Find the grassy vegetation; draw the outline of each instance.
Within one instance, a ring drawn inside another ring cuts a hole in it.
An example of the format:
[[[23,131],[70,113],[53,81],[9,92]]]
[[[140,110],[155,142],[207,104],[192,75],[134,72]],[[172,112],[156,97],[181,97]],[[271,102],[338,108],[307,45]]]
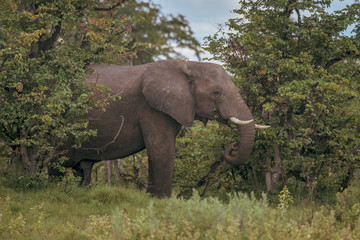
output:
[[[314,203],[302,204],[294,206],[291,194],[285,187],[278,197],[279,205],[271,205],[264,194],[260,199],[243,194],[228,195],[228,201],[221,201],[216,198],[207,198],[203,199],[195,192],[189,200],[178,199],[174,198],[161,200],[152,198],[143,192],[133,189],[119,186],[115,187],[97,186],[90,188],[79,188],[73,185],[70,191],[66,193],[63,186],[48,186],[26,191],[20,191],[10,187],[2,179],[0,186],[0,239],[360,239],[360,206],[358,202],[360,195],[360,186],[359,182],[354,182],[351,187],[338,194],[336,204],[332,206],[318,206]]]

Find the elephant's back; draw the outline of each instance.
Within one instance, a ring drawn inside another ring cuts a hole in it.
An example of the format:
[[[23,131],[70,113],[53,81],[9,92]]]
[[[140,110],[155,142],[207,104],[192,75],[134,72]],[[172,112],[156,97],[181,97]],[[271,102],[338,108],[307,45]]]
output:
[[[96,65],[90,65],[90,68],[94,70],[94,72],[87,81],[88,84],[95,82],[99,84],[107,86],[114,90],[119,88],[123,88],[134,87],[138,83],[140,84],[142,74],[148,65],[132,66],[133,67],[126,66],[122,66],[110,64],[98,64]]]

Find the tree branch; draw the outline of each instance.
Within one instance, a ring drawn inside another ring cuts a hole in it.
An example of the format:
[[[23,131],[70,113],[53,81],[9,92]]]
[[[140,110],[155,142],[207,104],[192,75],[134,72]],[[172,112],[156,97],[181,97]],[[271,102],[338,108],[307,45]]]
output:
[[[54,44],[57,40],[61,32],[61,27],[62,23],[63,22],[59,21],[58,25],[55,26],[55,30],[50,38],[49,38],[44,41],[39,42],[39,51],[44,51],[48,50],[54,46]]]
[[[61,20],[57,23],[59,24],[55,26],[55,30],[50,37],[45,40],[37,42],[37,46],[36,46],[31,49],[30,57],[33,58],[37,58],[40,51],[44,52],[52,48],[57,40],[61,32],[61,28],[62,23]],[[60,17],[61,19],[61,16]]]
[[[12,146],[16,146],[19,144],[14,143],[10,143],[5,141],[1,139],[0,138],[0,142],[6,145],[11,147]]]
[[[112,41],[114,36],[115,37],[117,36],[124,33],[129,31],[131,29],[132,25],[130,24],[128,24],[125,28],[125,29],[119,32],[115,33],[113,37],[109,37],[104,43],[105,44],[106,44]],[[97,49],[95,53],[98,54],[99,54],[103,51],[105,50],[103,49],[105,48],[101,47]]]
[[[354,52],[348,51],[344,53],[341,57],[337,57],[332,59],[326,63],[325,68],[326,69],[328,69],[338,62],[343,60],[347,57],[352,56],[350,55],[354,55]],[[359,55],[360,54],[356,55],[359,56]]]
[[[5,63],[8,59],[9,58],[9,54],[6,54],[8,55],[4,55],[6,56],[4,57],[2,62],[0,66],[0,71],[3,71],[3,67]]]
[[[331,67],[336,63],[343,60],[343,58],[335,58],[333,59],[332,59],[328,62],[326,63],[325,68],[325,69],[329,69]]]
[[[298,24],[301,25],[302,19],[301,14],[299,9],[295,9],[296,12],[298,17]]]

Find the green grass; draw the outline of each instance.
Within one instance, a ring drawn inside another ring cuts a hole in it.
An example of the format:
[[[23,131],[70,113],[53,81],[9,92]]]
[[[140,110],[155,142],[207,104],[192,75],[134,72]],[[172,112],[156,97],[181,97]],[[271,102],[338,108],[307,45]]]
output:
[[[35,190],[21,191],[8,187],[0,182],[0,239],[360,239],[360,207],[358,201],[360,193],[358,184],[338,195],[337,205],[316,207],[312,204],[295,206],[291,204],[291,193],[283,190],[283,195],[279,197],[279,201],[285,203],[278,206],[269,206],[265,195],[259,199],[242,194],[228,196],[228,201],[224,202],[214,198],[201,199],[196,191],[189,200],[185,200],[173,198],[160,200],[149,197],[146,193],[120,186],[116,187],[96,186],[92,188],[80,188],[73,186],[70,192],[66,193],[62,187],[56,186],[49,186]]]
[[[71,192],[65,193],[62,188],[56,186],[38,190],[26,191],[27,192],[13,190],[0,185],[0,239],[76,239],[81,236],[86,238],[86,231],[89,226],[89,219],[93,216],[110,216],[118,206],[125,211],[131,216],[136,215],[137,209],[146,207],[149,200],[149,196],[136,190],[126,189],[120,187],[112,188],[104,186],[90,189],[73,186]],[[87,238],[92,240],[92,237]]]

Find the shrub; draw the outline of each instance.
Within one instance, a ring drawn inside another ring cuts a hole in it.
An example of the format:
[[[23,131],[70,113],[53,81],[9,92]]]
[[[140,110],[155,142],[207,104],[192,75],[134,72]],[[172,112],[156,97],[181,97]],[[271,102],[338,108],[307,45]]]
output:
[[[37,191],[17,192],[8,189],[0,184],[0,239],[300,239],[351,239],[360,239],[360,223],[358,211],[353,207],[359,205],[354,201],[356,195],[347,199],[352,195],[344,192],[338,202],[349,203],[340,218],[338,216],[340,205],[334,209],[330,206],[321,207],[308,214],[302,209],[292,205],[280,211],[268,204],[266,194],[257,200],[253,194],[227,194],[228,201],[224,202],[212,197],[202,199],[196,191],[189,200],[175,198],[165,199],[155,199],[137,191],[122,188],[98,187],[94,189],[86,189],[75,188],[67,194],[58,190],[42,189]],[[280,196],[286,196],[285,200],[291,198],[284,190]],[[343,216],[353,216],[347,219]]]

